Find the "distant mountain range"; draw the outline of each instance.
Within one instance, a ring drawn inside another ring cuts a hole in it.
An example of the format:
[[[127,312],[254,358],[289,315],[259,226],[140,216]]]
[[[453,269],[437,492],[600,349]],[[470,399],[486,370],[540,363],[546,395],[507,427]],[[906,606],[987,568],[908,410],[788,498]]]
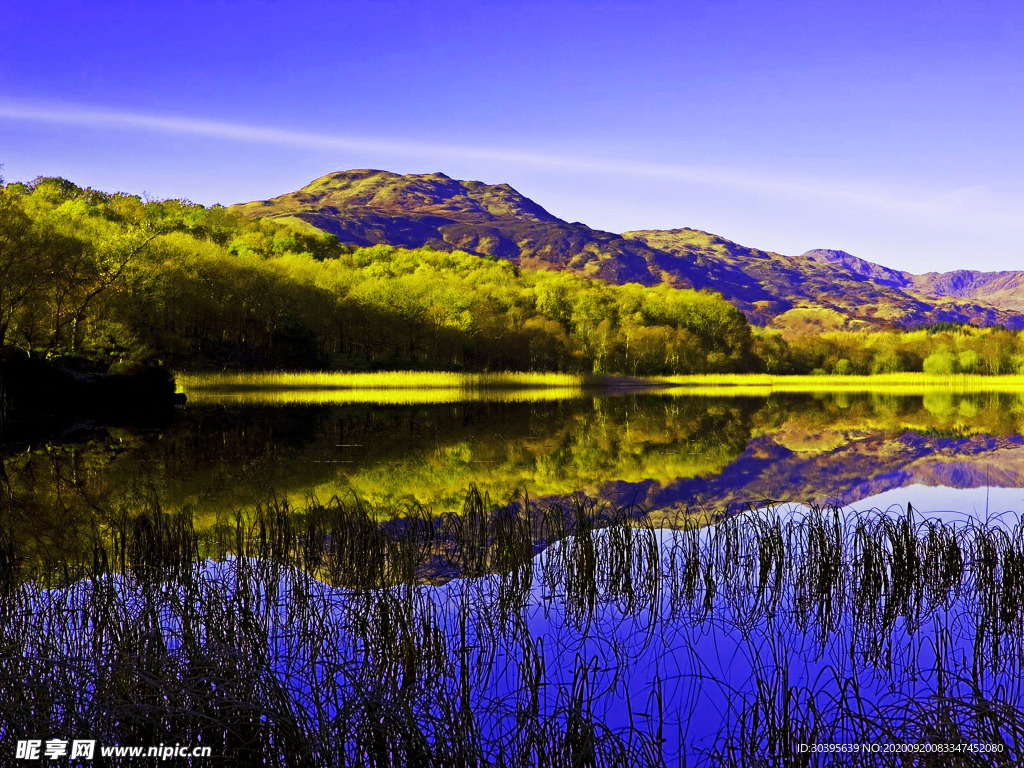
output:
[[[771,499],[790,502],[852,505],[865,498],[913,485],[959,488],[1019,488],[1024,482],[1024,438],[1018,436],[966,435],[962,437],[940,437],[907,431],[897,436],[886,430],[871,429],[841,435],[835,447],[804,450],[792,444],[793,432],[787,424],[780,430],[753,437],[742,453],[719,473],[699,478],[680,478],[663,485],[647,480],[642,496],[636,489],[628,489],[648,510],[670,509],[693,503],[695,498],[707,509],[738,511],[747,508],[752,500]],[[820,443],[837,436],[835,430],[820,426],[807,435]],[[613,490],[624,495],[628,488],[621,486]],[[917,500],[908,494],[903,503]]]
[[[525,268],[569,271],[615,283],[667,284],[716,291],[745,312],[751,321],[793,333],[841,328],[908,327],[937,322],[963,322],[1024,328],[1024,271],[984,272],[966,270],[916,275],[875,264],[837,250],[812,250],[794,257],[743,246],[716,235],[689,228],[612,233],[561,220],[508,185],[454,180],[442,173],[405,175],[376,170],[352,170],[324,175],[298,191],[232,207],[248,216],[279,218],[333,233],[342,242],[364,247],[375,244],[463,251],[509,260]]]

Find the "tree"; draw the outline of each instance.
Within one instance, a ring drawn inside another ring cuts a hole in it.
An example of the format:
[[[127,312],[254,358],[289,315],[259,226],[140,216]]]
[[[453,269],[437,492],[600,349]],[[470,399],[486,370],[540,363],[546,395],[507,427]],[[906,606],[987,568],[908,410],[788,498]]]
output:
[[[47,276],[44,261],[47,251],[45,244],[37,234],[31,220],[20,204],[19,196],[0,187],[0,345],[8,343],[10,335],[21,316],[32,311],[40,301]]]
[[[958,358],[959,370],[965,373],[977,373],[980,371],[982,362],[981,357],[977,351],[969,349],[960,352]]]
[[[949,349],[941,349],[927,356],[923,362],[923,372],[934,375],[951,375],[957,371],[957,356]]]

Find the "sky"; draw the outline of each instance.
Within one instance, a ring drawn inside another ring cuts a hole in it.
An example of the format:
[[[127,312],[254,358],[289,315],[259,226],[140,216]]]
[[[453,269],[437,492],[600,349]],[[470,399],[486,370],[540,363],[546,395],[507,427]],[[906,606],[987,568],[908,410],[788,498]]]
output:
[[[290,192],[333,170],[374,168],[510,184],[557,216],[608,231],[696,227],[754,247],[790,254],[828,247],[911,272],[962,269],[1024,269],[1024,3],[866,0],[649,2],[444,2],[54,2],[5,0],[0,21],[0,173],[9,183],[51,174],[99,189],[228,205]]]

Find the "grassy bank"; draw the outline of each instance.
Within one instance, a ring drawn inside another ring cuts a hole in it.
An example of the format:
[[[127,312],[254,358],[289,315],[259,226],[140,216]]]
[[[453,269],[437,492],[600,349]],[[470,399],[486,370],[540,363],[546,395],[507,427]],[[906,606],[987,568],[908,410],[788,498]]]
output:
[[[449,390],[503,388],[551,388],[582,387],[593,380],[578,374],[511,372],[473,374],[439,371],[418,371],[352,372],[306,371],[299,372],[268,371],[252,372],[179,373],[176,380],[185,392],[196,390],[235,390],[272,388],[283,389],[444,389]]]
[[[935,391],[965,391],[1024,392],[1024,375],[939,375],[916,372],[901,372],[870,375],[783,375],[761,374],[716,374],[655,377],[647,379],[650,383],[674,387],[679,391],[691,394],[742,395],[763,395],[769,392],[818,392],[857,391],[899,394],[911,394]]]
[[[465,400],[516,401],[555,400],[581,396],[585,391],[611,391],[662,388],[666,385],[641,378],[555,373],[518,372],[500,372],[479,374],[436,371],[395,371],[364,373],[317,371],[294,372],[271,371],[267,372],[183,372],[176,375],[177,387],[194,403],[226,404],[313,405],[359,403],[388,404],[439,404]]]
[[[567,399],[581,396],[585,390],[581,387],[530,387],[520,388],[498,387],[466,389],[456,388],[377,387],[373,388],[280,388],[273,386],[258,388],[252,386],[238,389],[226,388],[182,388],[190,403],[205,405],[301,405],[305,406],[363,404],[374,405],[438,405],[470,401],[505,402],[535,402]]]
[[[696,387],[769,389],[784,391],[832,391],[837,389],[868,390],[891,388],[909,392],[933,389],[1004,391],[1024,391],[1024,375],[982,375],[964,374],[942,375],[914,372],[905,372],[868,375],[835,375],[831,374],[783,375],[751,373],[743,374],[707,374],[637,377],[531,372],[464,373],[440,371],[383,371],[379,372],[281,371],[250,372],[234,371],[230,372],[179,372],[175,376],[182,391],[268,389],[434,389],[453,390],[602,387]]]
[[[178,387],[192,402],[227,404],[341,404],[345,403],[422,404],[455,402],[461,400],[497,400],[508,401],[553,400],[579,396],[588,391],[640,391],[709,396],[764,396],[773,392],[866,392],[907,395],[938,392],[1024,392],[1024,375],[937,375],[917,372],[858,375],[709,374],[653,377],[636,377],[524,372],[471,374],[437,371],[432,372],[402,371],[355,373],[315,371],[299,372],[184,372],[176,375]]]

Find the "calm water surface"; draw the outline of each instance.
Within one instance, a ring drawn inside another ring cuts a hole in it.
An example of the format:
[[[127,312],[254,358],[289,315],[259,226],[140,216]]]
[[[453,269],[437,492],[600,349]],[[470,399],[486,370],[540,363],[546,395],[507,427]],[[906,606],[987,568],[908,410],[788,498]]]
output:
[[[5,497],[17,535],[42,553],[74,550],[76,541],[114,515],[146,509],[191,509],[200,531],[276,496],[295,502],[351,495],[397,513],[414,502],[441,512],[458,509],[471,483],[501,503],[526,491],[534,499],[577,493],[645,506],[656,522],[703,510],[739,526],[767,501],[841,505],[847,509],[916,510],[948,520],[1015,525],[1024,506],[1024,399],[1006,393],[856,394],[773,394],[762,397],[692,396],[676,393],[494,395],[453,400],[450,393],[419,402],[414,395],[353,393],[295,405],[286,397],[194,398],[170,423],[151,429],[88,427],[60,442],[5,447],[1,460]],[[857,680],[857,705],[875,708],[885,723],[909,701],[966,701],[981,694],[1019,710],[1024,652],[1016,590],[986,583],[975,558],[961,562],[965,587],[944,592],[926,572],[905,577],[916,588],[901,597],[894,559],[876,596],[857,554],[821,595],[807,591],[828,558],[813,554],[814,531],[795,528],[802,559],[775,565],[781,587],[773,587],[753,548],[746,559],[715,537],[721,522],[688,541],[660,531],[653,562],[610,579],[599,564],[616,563],[614,550],[566,541],[542,553],[518,583],[516,574],[423,588],[421,599],[453,644],[459,637],[459,605],[472,612],[472,631],[491,655],[474,660],[473,706],[493,713],[525,686],[514,663],[525,650],[536,654],[551,712],[585,680],[596,717],[617,728],[637,722],[660,739],[669,762],[722,745],[723,723],[744,724],[754,706],[767,718],[792,690],[806,711],[830,712]],[[508,637],[488,613],[488,590],[516,592],[509,615],[521,617]],[[703,575],[688,593],[683,571],[703,551]],[[323,597],[331,611],[341,611],[352,595],[342,592]],[[319,681],[297,677],[293,687],[313,697]],[[656,580],[643,580],[647,566],[663,572]],[[747,528],[733,529],[742,550]],[[897,541],[893,528],[878,541]],[[846,721],[828,726],[848,734]],[[353,630],[339,622],[338,638]],[[991,593],[995,612],[984,608]]]
[[[918,509],[963,510],[983,516],[1024,508],[1024,403],[1018,395],[1001,393],[907,395],[837,394],[775,394],[761,398],[690,396],[681,393],[592,395],[530,401],[472,400],[423,403],[348,403],[301,405],[191,401],[167,426],[147,430],[95,427],[58,442],[6,447],[0,457],[9,492],[38,530],[102,512],[128,508],[146,498],[168,509],[192,508],[199,526],[228,511],[248,509],[274,495],[300,505],[309,498],[354,497],[397,510],[413,501],[440,512],[458,509],[471,483],[500,503],[526,491],[533,499],[582,491],[591,496],[641,504],[652,512],[702,509],[716,513],[737,511],[767,500],[883,507],[913,503]]]

